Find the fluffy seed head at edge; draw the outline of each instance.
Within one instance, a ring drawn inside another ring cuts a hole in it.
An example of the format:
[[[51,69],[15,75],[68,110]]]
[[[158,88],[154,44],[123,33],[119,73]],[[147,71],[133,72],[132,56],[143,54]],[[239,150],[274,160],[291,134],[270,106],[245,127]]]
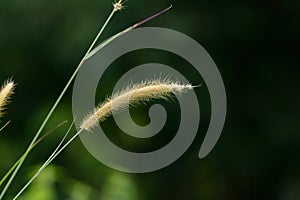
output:
[[[7,82],[6,80],[1,88],[0,93],[0,116],[1,118],[4,114],[5,106],[8,104],[13,93],[14,92],[15,84],[12,80],[7,80]]]

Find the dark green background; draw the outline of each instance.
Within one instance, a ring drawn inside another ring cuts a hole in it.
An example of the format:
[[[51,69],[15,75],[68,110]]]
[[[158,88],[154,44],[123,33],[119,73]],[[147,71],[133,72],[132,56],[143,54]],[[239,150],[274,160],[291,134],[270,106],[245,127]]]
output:
[[[40,177],[26,192],[23,199],[134,199],[142,200],[159,199],[207,199],[211,200],[260,199],[292,200],[300,198],[300,148],[299,107],[300,97],[299,90],[300,0],[240,1],[205,1],[129,0],[126,9],[116,14],[101,39],[106,38],[134,23],[172,4],[172,10],[145,25],[169,28],[189,35],[201,44],[209,53],[219,68],[225,84],[228,98],[228,112],[225,126],[221,137],[214,149],[206,158],[199,160],[197,155],[209,122],[209,96],[205,86],[196,90],[202,112],[199,132],[196,139],[188,151],[176,162],[164,169],[150,173],[137,175],[117,172],[101,164],[90,155],[78,139],[69,146]],[[12,77],[18,84],[12,103],[2,123],[11,119],[11,124],[0,134],[0,175],[4,174],[23,152],[86,50],[111,9],[111,1],[83,0],[46,1],[40,0],[0,0],[0,81],[4,82],[8,77]],[[108,86],[99,90],[98,101],[108,95],[117,79],[126,67],[154,61],[170,65],[183,73],[193,83],[198,84],[201,80],[201,76],[193,72],[192,67],[172,55],[153,51],[139,51],[116,60],[103,80]],[[67,129],[66,125],[61,127],[34,149],[14,182],[5,199],[10,199],[33,173],[37,166],[47,158]],[[102,125],[112,127],[113,132],[107,133],[112,140],[125,148],[137,151],[145,151],[158,148],[172,139],[178,120],[176,116],[177,103],[161,102],[175,114],[168,126],[166,136],[160,136],[149,142],[131,140],[118,131],[111,118]],[[72,121],[71,104],[71,90],[69,90],[44,132],[65,120]],[[132,110],[138,124],[146,124],[148,119],[146,113],[149,104]]]

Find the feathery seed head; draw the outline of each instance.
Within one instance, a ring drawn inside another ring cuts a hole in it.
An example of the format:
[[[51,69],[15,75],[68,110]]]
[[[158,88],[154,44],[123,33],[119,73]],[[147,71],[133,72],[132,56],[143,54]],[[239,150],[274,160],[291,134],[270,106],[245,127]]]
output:
[[[88,115],[83,121],[80,127],[85,130],[90,130],[94,128],[98,122],[104,121],[108,117],[112,115],[112,113],[116,113],[122,111],[129,103],[129,106],[136,106],[148,101],[155,99],[164,99],[168,100],[174,93],[179,95],[190,90],[194,88],[191,84],[181,84],[177,82],[172,82],[166,79],[163,80],[155,80],[143,82],[139,84],[134,84],[115,94],[110,98],[105,101],[97,107],[95,108],[93,112]]]
[[[0,91],[0,117],[2,117],[4,113],[5,107],[8,104],[12,94],[13,94],[15,86],[15,83],[11,80],[7,80],[3,85]]]

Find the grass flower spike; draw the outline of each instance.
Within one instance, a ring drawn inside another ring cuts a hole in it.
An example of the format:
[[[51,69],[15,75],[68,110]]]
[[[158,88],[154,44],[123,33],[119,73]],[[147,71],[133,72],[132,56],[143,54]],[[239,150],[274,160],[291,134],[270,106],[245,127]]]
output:
[[[122,10],[124,8],[122,0],[117,0],[119,1],[115,1],[113,4],[114,10],[114,12]]]
[[[176,82],[172,82],[165,80],[155,80],[153,81],[148,81],[143,83],[130,86],[108,99],[101,104],[89,115],[85,118],[81,126],[82,129],[86,130],[90,130],[98,124],[96,123],[103,121],[108,117],[114,113],[121,111],[129,104],[131,106],[136,106],[148,101],[155,99],[168,99],[174,94],[181,94],[188,91],[194,88],[191,84],[180,84]]]
[[[5,82],[2,87],[0,93],[0,117],[2,117],[4,113],[5,107],[8,104],[11,97],[14,91],[15,85],[15,83],[13,81],[9,80]]]

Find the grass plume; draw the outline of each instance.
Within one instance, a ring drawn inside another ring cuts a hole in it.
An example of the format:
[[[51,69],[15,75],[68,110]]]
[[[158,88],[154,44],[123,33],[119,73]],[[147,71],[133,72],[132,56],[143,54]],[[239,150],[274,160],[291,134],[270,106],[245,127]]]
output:
[[[172,97],[172,94],[181,94],[188,91],[193,89],[194,86],[187,84],[181,84],[177,82],[172,82],[168,80],[155,80],[144,82],[130,86],[123,90],[115,94],[110,98],[103,102],[100,106],[96,108],[94,112],[87,116],[87,117],[83,122],[80,130],[79,130],[61,147],[63,142],[70,131],[73,123],[71,125],[65,136],[55,150],[43,165],[39,169],[36,173],[24,187],[20,191],[13,199],[14,200],[18,198],[31,183],[61,152],[81,133],[85,130],[90,130],[100,121],[104,121],[108,117],[114,112],[119,112],[129,103],[130,106],[136,106],[148,101],[155,99],[168,99]]]
[[[98,124],[96,123],[103,121],[108,117],[114,113],[116,113],[120,111],[126,107],[129,102],[129,106],[136,106],[148,101],[155,99],[169,99],[171,96],[171,94],[181,94],[189,90],[193,89],[193,86],[189,84],[181,84],[176,82],[172,82],[167,80],[154,80],[152,81],[148,81],[130,86],[120,92],[115,94],[110,98],[105,101],[95,108],[95,110],[84,119],[82,123],[81,128],[85,130],[90,130]]]
[[[7,80],[3,85],[0,92],[0,116],[1,118],[4,114],[5,108],[7,104],[8,104],[13,93],[14,92],[15,84],[12,80]]]
[[[15,177],[21,167],[29,152],[35,144],[39,136],[43,130],[59,104],[70,86],[75,78],[77,73],[85,61],[94,54],[91,53],[97,51],[105,46],[111,41],[123,34],[133,29],[154,18],[170,9],[171,7],[160,12],[122,31],[118,33],[114,36],[102,43],[94,49],[94,47],[99,38],[116,12],[122,10],[124,6],[125,1],[121,0],[118,0],[113,3],[113,8],[110,14],[96,36],[83,57],[65,86],[42,123],[28,147],[26,153],[22,157],[15,168],[1,193],[0,194],[0,200],[3,198]],[[60,148],[60,144],[55,151],[46,162],[39,171],[40,172],[56,157],[84,130],[82,129],[76,133],[64,146]],[[18,194],[14,199],[17,199],[24,189],[31,183],[32,179]],[[33,179],[39,174],[38,173]]]

